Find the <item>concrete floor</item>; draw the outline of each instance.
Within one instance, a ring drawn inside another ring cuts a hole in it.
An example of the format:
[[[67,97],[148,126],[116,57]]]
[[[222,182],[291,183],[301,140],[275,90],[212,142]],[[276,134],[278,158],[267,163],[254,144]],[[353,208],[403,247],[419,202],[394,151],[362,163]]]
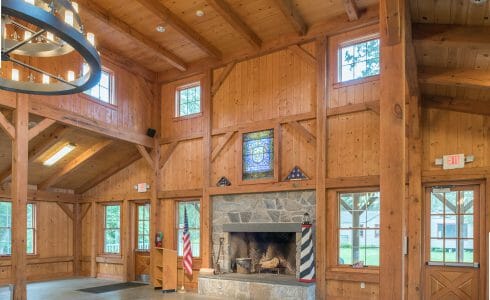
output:
[[[27,296],[28,300],[74,300],[97,299],[124,300],[151,299],[178,300],[203,300],[220,299],[218,298],[212,298],[190,293],[183,294],[175,293],[163,294],[161,291],[155,290],[150,286],[145,286],[132,288],[99,294],[93,294],[77,291],[79,289],[106,285],[110,284],[119,283],[114,281],[102,279],[86,278],[75,278],[52,281],[32,283],[28,284],[27,289]],[[10,299],[10,294],[9,287],[0,287],[0,299]]]

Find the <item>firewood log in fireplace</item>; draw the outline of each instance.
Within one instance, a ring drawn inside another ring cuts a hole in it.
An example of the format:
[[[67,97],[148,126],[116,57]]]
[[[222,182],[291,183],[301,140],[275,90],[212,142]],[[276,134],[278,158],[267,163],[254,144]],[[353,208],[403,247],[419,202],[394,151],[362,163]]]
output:
[[[266,261],[261,262],[260,265],[262,269],[273,269],[278,267],[280,262],[279,258],[275,257],[271,259]]]

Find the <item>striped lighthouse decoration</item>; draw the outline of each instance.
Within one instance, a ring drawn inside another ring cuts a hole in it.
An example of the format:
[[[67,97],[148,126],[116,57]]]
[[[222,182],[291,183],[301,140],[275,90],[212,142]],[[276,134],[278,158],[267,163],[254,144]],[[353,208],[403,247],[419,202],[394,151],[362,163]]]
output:
[[[300,260],[300,267],[299,282],[315,282],[315,263],[313,246],[312,231],[312,226],[309,214],[305,213],[303,218],[302,229],[301,247]]]

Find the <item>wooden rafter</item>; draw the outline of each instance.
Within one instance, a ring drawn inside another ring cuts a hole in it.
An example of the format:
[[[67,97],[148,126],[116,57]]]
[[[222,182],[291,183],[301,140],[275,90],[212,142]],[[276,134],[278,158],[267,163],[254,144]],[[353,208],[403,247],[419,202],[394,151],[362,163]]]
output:
[[[150,166],[153,169],[155,164],[153,159],[144,146],[138,145],[136,145],[136,147],[138,151],[141,155],[147,162]]]
[[[303,36],[299,36],[295,33],[284,36],[268,41],[264,41],[260,50],[255,50],[245,49],[241,51],[233,53],[225,57],[220,61],[209,58],[205,58],[189,64],[188,70],[184,72],[180,72],[176,70],[170,70],[158,73],[158,77],[157,81],[161,83],[165,83],[174,81],[194,75],[201,74],[210,68],[217,68],[222,67],[233,61],[239,62],[264,55],[275,51],[279,51],[291,45],[300,44],[305,42],[305,40],[312,40],[326,36],[331,36],[347,32],[366,27],[370,25],[375,25],[379,23],[379,7],[377,4],[366,7],[358,20],[350,22],[346,19],[345,14],[338,15],[329,19],[312,24],[309,28],[307,34]]]
[[[158,0],[135,0],[138,2],[160,18],[162,21],[173,28],[188,39],[191,42],[199,48],[210,56],[220,59],[222,55],[221,52],[208,41],[184,22],[176,15],[172,12],[166,7]]]
[[[304,20],[291,0],[275,0],[275,2],[279,8],[282,13],[294,29],[300,36],[305,35],[308,29],[306,24]]]
[[[65,213],[70,219],[74,220],[74,215],[72,210],[68,207],[66,203],[61,202],[57,202],[58,205]]]
[[[237,131],[233,131],[226,133],[224,136],[224,138],[221,143],[218,144],[215,149],[213,149],[211,157],[211,162],[215,162],[214,161],[218,156],[226,145],[233,137],[236,132]]]
[[[184,61],[179,57],[144,35],[120,19],[113,15],[107,10],[104,9],[93,1],[89,0],[80,0],[79,4],[83,5],[86,12],[95,18],[103,22],[112,28],[124,34],[128,37],[134,40],[157,53],[166,61],[171,65],[180,70],[185,71],[187,67]]]
[[[8,121],[3,112],[0,112],[0,126],[3,131],[8,135],[10,139],[14,140],[15,138],[15,127]]]
[[[28,158],[28,163],[32,162],[56,143],[58,142],[64,133],[68,130],[68,126],[61,126],[53,131],[47,138],[43,140],[29,151]],[[10,165],[7,169],[0,173],[0,183],[10,178],[12,173],[12,166]]]
[[[290,121],[292,122],[288,122],[287,124],[300,133],[301,137],[302,137],[309,143],[315,146],[316,146],[316,136],[313,134],[297,121]]]
[[[37,136],[49,127],[56,123],[56,121],[48,118],[46,118],[44,119],[32,128],[29,129],[29,138],[28,136],[29,141],[33,139],[33,138]]]
[[[447,85],[471,88],[490,88],[490,75],[488,71],[475,69],[456,69],[448,68],[426,67],[419,67],[418,78],[420,83],[426,84]]]
[[[485,115],[490,115],[490,101],[475,100],[469,99],[448,97],[444,96],[432,96],[424,95],[423,98],[422,105],[426,107],[447,110],[467,113]]]
[[[355,0],[343,0],[344,7],[347,15],[350,21],[353,21],[358,20],[360,16],[360,12],[355,2]]]
[[[77,194],[82,194],[101,183],[102,182],[130,165],[141,158],[141,154],[138,152],[134,154],[134,155],[124,159],[120,162],[99,174],[98,176],[86,182],[75,190]]]
[[[105,140],[94,145],[73,160],[67,164],[60,170],[37,186],[40,190],[44,190],[50,187],[54,184],[58,182],[62,178],[69,173],[73,171],[96,154],[100,152],[107,147],[112,144],[112,140]]]
[[[179,143],[177,140],[176,142],[172,142],[168,147],[166,151],[162,154],[159,165],[159,168],[162,169],[170,158],[173,153],[177,147]]]
[[[298,45],[292,45],[287,48],[291,51],[291,52],[301,58],[306,62],[312,66],[316,66],[317,62],[316,58],[311,54],[300,46]]]
[[[205,1],[228,22],[232,27],[246,39],[248,43],[256,49],[260,49],[262,41],[252,29],[248,26],[225,0],[207,0]]]
[[[98,50],[101,54],[103,60],[107,60],[116,65],[142,77],[146,80],[152,82],[156,81],[157,77],[156,73],[147,69],[140,64],[118,52],[117,52],[112,49],[111,50],[102,47],[98,47]]]
[[[467,26],[453,25],[431,24],[413,24],[412,30],[413,34],[413,40],[416,45],[435,45],[454,48],[462,48],[484,50],[490,50],[490,28],[487,26]]]
[[[211,89],[211,94],[214,95],[216,94],[221,86],[224,82],[228,76],[232,71],[234,68],[236,64],[236,62],[232,61],[234,62],[229,63],[224,69],[213,85]]]

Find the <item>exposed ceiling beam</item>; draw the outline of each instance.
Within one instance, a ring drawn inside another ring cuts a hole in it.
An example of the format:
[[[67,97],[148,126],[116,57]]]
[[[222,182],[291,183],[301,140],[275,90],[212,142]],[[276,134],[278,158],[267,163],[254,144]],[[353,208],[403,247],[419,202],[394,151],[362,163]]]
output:
[[[234,53],[225,57],[220,61],[214,59],[208,58],[196,61],[189,65],[188,70],[184,72],[178,72],[175,70],[170,70],[158,73],[158,77],[157,82],[161,83],[170,82],[187,77],[199,74],[211,68],[218,68],[226,65],[233,61],[239,62],[284,49],[292,45],[307,43],[312,41],[319,37],[327,36],[331,36],[370,26],[379,24],[379,5],[373,5],[366,8],[359,19],[351,22],[346,19],[344,14],[339,15],[316,23],[310,26],[307,34],[303,36],[299,36],[295,33],[280,37],[270,41],[265,41],[259,51],[255,50],[246,50]]]
[[[173,28],[188,39],[191,42],[199,48],[210,56],[220,59],[222,55],[221,52],[208,41],[183,21],[166,7],[158,0],[135,0],[138,2],[160,18],[165,23]]]
[[[126,57],[118,52],[101,47],[98,47],[98,50],[101,54],[103,61],[106,60],[118,66],[127,70],[136,75],[139,75],[146,80],[151,82],[155,82],[157,77],[157,73],[147,69],[140,64],[131,59]]]
[[[206,0],[208,4],[226,20],[232,27],[246,39],[248,43],[256,49],[260,49],[262,41],[254,31],[248,26],[225,0]]]
[[[480,50],[490,50],[490,27],[486,26],[469,26],[451,25],[429,24],[413,24],[412,28],[413,36],[413,40],[416,45],[421,45],[432,46],[436,45],[454,48],[466,48]]]
[[[291,0],[275,0],[275,2],[279,8],[282,13],[297,33],[301,36],[306,34],[308,29],[306,23]]]
[[[443,68],[419,66],[419,72],[418,74],[419,82],[423,84],[449,85],[470,88],[490,88],[490,72],[485,70],[473,69],[461,69]]]
[[[85,6],[83,11],[114,29],[124,34],[128,37],[136,41],[159,54],[163,59],[176,68],[182,71],[185,71],[187,67],[185,62],[179,57],[136,30],[122,20],[113,15],[107,10],[104,9],[94,2],[89,0],[78,0],[79,4]]]
[[[0,112],[0,126],[2,130],[6,133],[11,140],[13,140],[15,139],[15,135],[16,133],[14,125],[9,121],[8,121],[3,112]]]
[[[60,141],[64,133],[68,131],[68,126],[61,126],[57,128],[50,134],[31,149],[28,154],[28,163],[32,162],[36,159],[43,153]],[[10,165],[7,169],[0,174],[0,183],[10,178],[12,173],[12,166]]]
[[[355,0],[343,0],[344,7],[347,15],[350,21],[353,21],[358,20],[360,16],[360,12],[355,2]]]
[[[440,109],[461,112],[475,114],[486,115],[490,115],[490,101],[475,100],[469,99],[448,97],[446,96],[442,96],[424,95],[422,103],[424,107]]]
[[[130,165],[141,158],[140,152],[134,153],[134,155],[124,159],[120,162],[99,174],[98,176],[86,182],[81,186],[76,189],[76,194],[82,194],[96,186],[108,178],[112,176]]]
[[[60,170],[38,185],[38,189],[45,190],[58,182],[66,175],[76,169],[89,159],[110,145],[114,141],[110,140],[105,140],[94,145],[73,160],[68,163]]]

